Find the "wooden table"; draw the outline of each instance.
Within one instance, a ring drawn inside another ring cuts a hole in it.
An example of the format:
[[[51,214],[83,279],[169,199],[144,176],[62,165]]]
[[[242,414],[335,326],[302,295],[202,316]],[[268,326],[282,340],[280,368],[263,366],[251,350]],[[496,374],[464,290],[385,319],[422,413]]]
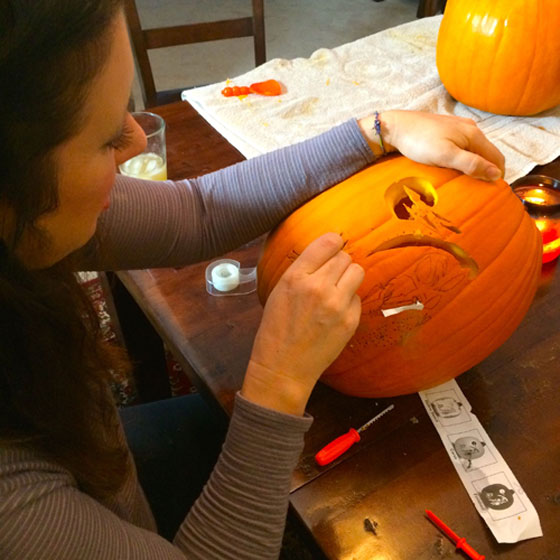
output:
[[[558,393],[560,378],[560,280],[554,264],[543,268],[542,282],[535,300],[521,326],[507,342],[483,362],[457,379],[459,384],[490,437],[518,479],[540,515],[544,537],[509,545],[498,545],[468,497],[417,394],[390,399],[362,399],[345,396],[319,384],[311,397],[308,409],[315,419],[293,479],[290,508],[328,559],[381,560],[463,558],[424,516],[424,509],[432,509],[487,559],[500,557],[509,560],[550,560],[560,558],[560,407]],[[182,268],[121,272],[117,275],[201,391],[210,395],[226,411],[230,413],[235,392],[240,387],[262,310],[255,295],[239,297],[212,297],[206,293],[204,272],[208,262]],[[200,175],[244,159],[241,155],[186,103],[177,103],[156,109],[168,122],[168,166],[170,178]],[[331,465],[319,469],[312,460],[316,451],[341,432],[360,425],[391,402],[396,408],[363,434],[363,440]],[[247,267],[256,265],[262,238],[227,255]],[[560,178],[560,161],[536,169]],[[376,535],[364,528],[365,518],[377,524]]]

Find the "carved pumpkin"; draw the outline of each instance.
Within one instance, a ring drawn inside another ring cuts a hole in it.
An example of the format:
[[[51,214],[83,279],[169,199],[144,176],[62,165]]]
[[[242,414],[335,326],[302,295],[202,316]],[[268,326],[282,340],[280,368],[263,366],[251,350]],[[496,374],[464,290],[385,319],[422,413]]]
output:
[[[469,106],[489,112],[510,115],[532,115],[560,104],[560,7],[557,0],[448,0],[446,5],[437,40],[436,63],[441,80],[452,97]]]
[[[422,165],[399,156],[370,167],[319,195],[298,209],[275,229],[268,237],[257,268],[259,298],[263,304],[282,274],[312,240],[329,231],[340,233],[346,243],[344,248],[367,272],[358,293],[362,300],[362,317],[357,331],[341,354],[321,378],[323,382],[346,394],[367,397],[384,397],[416,392],[450,380],[483,360],[512,334],[526,313],[534,295],[541,268],[542,248],[541,235],[519,200],[504,181],[488,183],[470,178],[456,171]]]

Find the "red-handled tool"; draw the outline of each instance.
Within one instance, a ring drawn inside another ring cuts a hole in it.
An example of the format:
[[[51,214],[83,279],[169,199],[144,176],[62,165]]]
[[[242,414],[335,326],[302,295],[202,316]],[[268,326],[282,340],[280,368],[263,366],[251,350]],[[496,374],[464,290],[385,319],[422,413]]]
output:
[[[426,509],[426,513],[429,519],[453,541],[456,546],[456,548],[461,550],[470,558],[474,560],[485,560],[485,556],[478,553],[467,543],[465,538],[461,538],[450,528],[432,512]]]
[[[319,465],[323,466],[331,462],[337,458],[350,448],[354,443],[359,442],[361,438],[359,434],[365,430],[385,414],[394,408],[394,404],[392,404],[382,411],[358,429],[351,428],[348,432],[338,437],[320,450],[315,456],[315,460]]]

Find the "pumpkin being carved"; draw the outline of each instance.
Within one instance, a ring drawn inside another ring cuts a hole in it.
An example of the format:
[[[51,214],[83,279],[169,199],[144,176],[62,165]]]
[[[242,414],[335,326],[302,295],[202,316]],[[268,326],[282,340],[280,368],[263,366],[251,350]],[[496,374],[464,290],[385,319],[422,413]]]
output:
[[[560,104],[560,6],[558,0],[448,0],[438,34],[436,53],[436,62],[440,78],[450,95],[466,105],[493,113],[511,115],[532,115]]]
[[[362,315],[358,329],[344,350],[321,378],[323,382],[346,394],[367,397],[385,397],[417,392],[450,380],[480,362],[507,339],[520,323],[534,296],[541,268],[541,236],[520,202],[504,181],[488,183],[470,178],[456,171],[423,165],[398,156],[368,168],[321,194],[298,209],[269,235],[258,265],[258,290],[263,304],[282,274],[312,240],[329,231],[338,232],[346,242],[344,248],[367,272],[358,293],[362,301]]]

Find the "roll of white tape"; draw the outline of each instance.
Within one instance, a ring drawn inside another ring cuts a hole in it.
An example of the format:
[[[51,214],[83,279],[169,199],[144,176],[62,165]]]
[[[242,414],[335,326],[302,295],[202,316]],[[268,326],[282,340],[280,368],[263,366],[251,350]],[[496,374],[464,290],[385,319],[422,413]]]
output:
[[[231,263],[222,263],[217,265],[212,269],[211,274],[212,283],[215,289],[225,292],[233,290],[238,287],[240,279],[239,276],[239,268]]]

